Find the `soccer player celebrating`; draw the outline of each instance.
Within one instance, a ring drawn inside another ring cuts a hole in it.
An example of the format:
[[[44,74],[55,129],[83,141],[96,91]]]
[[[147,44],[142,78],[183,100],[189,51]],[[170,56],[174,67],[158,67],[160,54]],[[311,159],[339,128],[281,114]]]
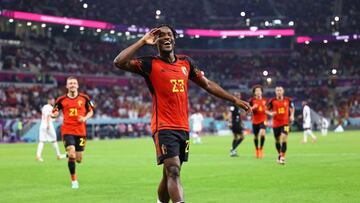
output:
[[[232,115],[229,115],[229,126],[231,129],[233,133],[233,136],[232,147],[230,151],[230,156],[233,157],[238,157],[236,149],[241,143],[244,139],[243,128],[243,124],[241,120],[241,112],[238,106],[234,105],[233,105],[231,106],[230,107],[230,112],[228,112]],[[240,99],[241,99],[241,93],[239,92],[235,92],[234,95],[235,96]]]
[[[61,96],[56,100],[52,115],[52,117],[58,117],[60,109],[63,113],[63,124],[61,127],[61,133],[65,148],[67,152],[68,158],[68,166],[71,177],[72,183],[72,188],[75,189],[79,188],[79,186],[76,175],[75,170],[76,167],[75,162],[79,163],[82,161],[83,153],[86,143],[86,120],[93,116],[93,104],[90,99],[88,95],[78,92],[79,84],[78,86],[78,81],[75,77],[69,76],[66,81],[66,87],[68,91],[66,95]]]
[[[267,115],[266,114],[266,103],[267,103],[266,99],[262,97],[263,90],[262,86],[258,85],[257,85],[252,88],[253,97],[249,102],[252,107],[253,115],[252,120],[254,137],[254,141],[256,152],[256,158],[263,158],[263,148],[265,140],[266,130]],[[260,147],[259,144],[259,135],[260,137]]]
[[[37,148],[36,159],[37,161],[42,162],[44,161],[42,157],[42,152],[44,145],[45,142],[51,142],[54,149],[56,153],[58,161],[59,160],[65,158],[65,156],[64,155],[60,153],[59,147],[57,142],[57,138],[55,130],[53,123],[53,118],[52,120],[51,115],[53,108],[53,106],[55,102],[54,98],[49,98],[47,104],[43,106],[41,110],[42,114],[40,126],[39,131],[39,143]]]
[[[316,142],[317,138],[316,137],[313,133],[311,129],[311,112],[310,108],[307,103],[308,102],[304,101],[302,102],[303,110],[303,131],[304,129],[303,136],[303,143],[307,143],[307,137],[310,136],[311,136],[313,142]]]
[[[276,97],[270,100],[268,107],[269,111],[269,115],[273,116],[272,120],[273,130],[275,138],[276,149],[277,149],[279,155],[277,161],[280,164],[285,164],[285,155],[287,148],[287,139],[289,131],[289,119],[292,123],[294,120],[294,105],[290,98],[284,96],[284,88],[278,85],[275,89]]]
[[[144,78],[151,93],[153,102],[153,110],[151,122],[152,131],[156,149],[158,164],[164,164],[163,171],[163,176],[158,188],[158,202],[169,202],[170,198],[174,202],[184,202],[183,189],[180,182],[180,172],[182,163],[187,161],[189,149],[188,96],[188,83],[189,79],[210,93],[218,97],[232,102],[247,111],[252,111],[248,103],[237,98],[226,91],[214,82],[206,78],[203,73],[192,59],[187,56],[174,54],[176,31],[168,25],[162,25],[145,34],[141,39],[119,53],[114,60],[114,65],[120,69],[139,74]],[[156,45],[159,54],[156,56],[133,58],[133,56],[139,49],[146,45]]]

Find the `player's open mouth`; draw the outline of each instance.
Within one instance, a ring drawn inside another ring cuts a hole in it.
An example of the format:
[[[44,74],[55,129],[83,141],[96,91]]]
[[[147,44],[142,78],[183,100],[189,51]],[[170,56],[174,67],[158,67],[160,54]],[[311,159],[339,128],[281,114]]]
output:
[[[165,41],[164,40],[163,45],[168,46],[172,45],[171,44],[171,42],[169,41]]]

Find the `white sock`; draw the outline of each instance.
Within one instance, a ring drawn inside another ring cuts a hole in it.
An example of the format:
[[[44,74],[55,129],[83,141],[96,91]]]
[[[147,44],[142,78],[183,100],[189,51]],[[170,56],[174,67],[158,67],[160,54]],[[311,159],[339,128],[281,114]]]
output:
[[[158,199],[157,199],[157,203],[163,203]]]
[[[311,139],[316,139],[316,137],[311,130],[308,130],[309,135],[313,138]]]
[[[37,149],[36,157],[37,155],[37,157],[41,157],[42,151],[44,147],[44,142],[39,142]]]
[[[57,156],[60,156],[61,155],[58,144],[56,143],[58,142],[52,142],[52,145],[55,150]]]
[[[305,144],[307,141],[307,132],[305,130],[303,133],[303,138],[304,136],[303,141]]]
[[[196,139],[197,142],[200,143],[201,143],[201,137],[199,135]]]

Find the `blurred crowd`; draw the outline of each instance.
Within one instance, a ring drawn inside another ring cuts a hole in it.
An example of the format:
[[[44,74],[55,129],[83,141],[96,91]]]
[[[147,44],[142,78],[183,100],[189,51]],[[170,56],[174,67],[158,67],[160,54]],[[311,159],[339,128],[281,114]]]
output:
[[[3,9],[17,10],[52,15],[105,21],[117,24],[144,26],[154,26],[163,23],[168,23],[180,28],[205,28],[220,29],[239,28],[252,26],[265,27],[271,26],[275,27],[288,26],[291,21],[299,34],[329,34],[337,30],[341,32],[355,32],[359,30],[359,17],[360,5],[358,1],[353,1],[321,0],[315,1],[307,0],[301,1],[273,0],[275,1],[253,0],[238,1],[234,0],[226,1],[216,0],[192,1],[192,2],[172,0],[164,1],[152,1],[140,0],[136,1],[118,0],[105,0],[101,1],[89,0],[59,0],[55,1],[49,0],[3,0],[0,5]],[[339,20],[333,23],[335,15],[339,17]],[[276,19],[281,20],[281,24],[272,21]]]

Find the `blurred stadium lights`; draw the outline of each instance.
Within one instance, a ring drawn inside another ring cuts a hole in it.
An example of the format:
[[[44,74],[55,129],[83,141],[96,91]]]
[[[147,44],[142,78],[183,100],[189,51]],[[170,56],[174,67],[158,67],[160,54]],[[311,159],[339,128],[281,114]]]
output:
[[[84,9],[88,8],[88,4],[86,3],[84,3],[83,6],[83,8],[86,8]]]
[[[268,71],[266,70],[263,71],[263,76],[268,76]]]
[[[10,18],[9,21],[11,23],[15,22],[14,21],[14,19]]]
[[[200,36],[199,35],[195,35],[195,38],[200,38]]]
[[[309,41],[305,41],[305,44],[309,44],[310,42]]]
[[[270,25],[271,24],[267,21],[266,20],[264,24],[266,27]]]
[[[328,40],[323,40],[323,43],[326,43],[324,44],[328,43]]]
[[[294,26],[294,21],[289,21],[288,25],[290,26]]]
[[[179,37],[182,38],[184,37],[184,34],[179,34]]]
[[[117,36],[122,36],[122,34],[123,33],[119,32],[118,31]]]
[[[102,31],[101,29],[96,29],[96,33],[97,31],[98,33]]]
[[[331,71],[332,74],[335,75],[337,74],[337,69],[333,68]]]
[[[331,25],[335,25],[335,22],[333,21],[331,21]]]
[[[128,31],[126,31],[125,34],[126,36],[130,36],[130,32]]]
[[[274,21],[273,19],[273,24],[276,25],[281,25],[282,23],[283,22],[279,19],[275,19]]]
[[[115,30],[111,30],[110,33],[111,34],[115,34]]]
[[[66,26],[63,28],[68,29],[71,27],[69,25],[64,25]]]
[[[84,27],[80,27],[79,30],[82,31],[84,30]]]
[[[336,22],[339,21],[340,18],[337,16],[335,16],[334,19]]]
[[[243,10],[240,14],[243,18],[246,14]]]
[[[280,34],[278,36],[277,34],[275,38],[278,39],[282,37]]]
[[[31,26],[33,24],[31,22],[27,22],[27,26]]]
[[[156,10],[156,15],[161,15],[161,11],[160,10]]]
[[[46,24],[44,23],[40,25],[42,26],[40,27],[45,28],[46,26]]]
[[[226,39],[227,37],[228,36],[224,35],[220,37],[223,39]]]
[[[250,29],[251,31],[255,31],[259,29],[258,28],[257,26],[251,26]]]
[[[261,36],[257,37],[261,39],[264,38],[264,35],[260,35]]]
[[[350,41],[348,39],[344,39],[344,42],[348,43],[346,42]]]
[[[238,37],[240,38],[238,39],[242,39],[246,36],[242,35]]]
[[[271,84],[272,80],[269,76],[266,80],[268,84]]]
[[[157,14],[155,18],[157,19],[160,19],[160,16],[158,15]]]

